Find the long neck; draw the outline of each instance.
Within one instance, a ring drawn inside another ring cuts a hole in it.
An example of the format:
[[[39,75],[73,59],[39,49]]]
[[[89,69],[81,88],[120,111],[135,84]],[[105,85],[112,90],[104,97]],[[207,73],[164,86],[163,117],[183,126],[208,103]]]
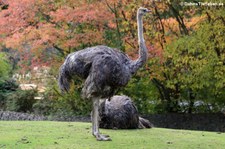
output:
[[[144,65],[147,60],[147,49],[145,43],[145,41],[143,35],[143,25],[142,16],[138,14],[137,15],[137,20],[138,32],[138,36],[139,52],[139,58],[136,60],[132,62],[131,67],[130,66],[131,72],[132,74],[136,73],[137,70]]]

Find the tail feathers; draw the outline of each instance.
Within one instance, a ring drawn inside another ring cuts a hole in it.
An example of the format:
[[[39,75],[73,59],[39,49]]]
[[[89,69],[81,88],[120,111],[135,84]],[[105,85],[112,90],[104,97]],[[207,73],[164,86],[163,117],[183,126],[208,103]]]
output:
[[[66,71],[63,64],[60,68],[58,82],[59,87],[62,92],[68,92],[70,88],[70,75],[69,77],[67,73],[66,75]]]
[[[153,126],[153,124],[148,120],[141,117],[139,117],[139,126],[137,126],[141,129],[148,128],[152,128]]]

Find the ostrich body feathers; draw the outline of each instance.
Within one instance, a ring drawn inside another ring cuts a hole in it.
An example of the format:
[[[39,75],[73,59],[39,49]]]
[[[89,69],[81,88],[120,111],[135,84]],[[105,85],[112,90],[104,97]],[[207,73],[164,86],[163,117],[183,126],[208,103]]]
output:
[[[139,117],[138,111],[136,107],[132,101],[130,97],[122,95],[123,96],[121,96],[116,95],[112,97],[110,101],[108,99],[101,103],[100,106],[99,110],[100,124],[100,128],[115,129],[128,129],[145,128],[149,128],[153,127],[153,123],[152,125],[148,120],[141,117]]]
[[[61,66],[59,76],[59,86],[62,91],[69,91],[71,79],[75,76],[85,79],[84,86],[82,90],[82,96],[85,98],[90,98],[94,97],[107,98],[113,96],[115,89],[126,85],[131,77],[132,73],[130,66],[132,65],[132,61],[122,52],[115,49],[110,48],[106,46],[97,46],[88,48],[69,54],[66,59],[63,65]]]

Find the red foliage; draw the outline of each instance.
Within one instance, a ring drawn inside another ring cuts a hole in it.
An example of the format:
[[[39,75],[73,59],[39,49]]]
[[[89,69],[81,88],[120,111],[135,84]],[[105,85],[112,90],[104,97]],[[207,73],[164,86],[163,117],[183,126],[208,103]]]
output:
[[[47,61],[42,61],[45,49],[50,47],[56,45],[62,48],[66,51],[81,44],[90,44],[97,43],[101,44],[103,40],[102,30],[105,25],[109,22],[111,27],[113,26],[113,23],[108,21],[113,16],[104,4],[95,2],[90,3],[69,1],[67,2],[69,3],[55,2],[52,0],[48,1],[42,0],[22,0],[18,1],[12,0],[5,0],[4,3],[8,5],[8,9],[2,10],[0,14],[0,40],[3,45],[9,48],[17,49],[21,52],[22,60],[26,61],[30,61],[31,65],[43,64]],[[77,31],[77,25],[81,24],[84,23],[87,25],[81,31]],[[100,9],[95,9],[98,7]],[[28,53],[24,51],[29,51]]]
[[[65,54],[84,45],[105,44],[104,35],[104,30],[112,29],[120,35],[119,40],[122,40],[126,51],[131,57],[136,58],[138,53],[137,34],[136,30],[137,26],[136,21],[136,9],[141,6],[152,8],[152,1],[108,0],[101,1],[97,0],[93,0],[89,2],[85,1],[69,0],[65,1],[45,0],[0,0],[4,5],[8,5],[8,9],[0,10],[0,45],[19,50],[24,61],[29,61],[28,66],[38,65],[45,65],[53,58],[47,54],[47,48],[52,47],[55,45],[63,49]],[[162,28],[158,27],[160,23],[156,21],[152,21],[157,19],[146,17],[144,21],[146,43],[151,55],[162,58],[163,45],[161,32]],[[165,32],[172,30],[177,33],[178,25],[175,19],[167,19],[165,20],[161,19],[164,26]],[[159,10],[167,9],[164,3],[160,3],[157,9]],[[173,40],[174,36],[164,36],[167,43]],[[26,63],[22,63],[24,68],[25,64]]]

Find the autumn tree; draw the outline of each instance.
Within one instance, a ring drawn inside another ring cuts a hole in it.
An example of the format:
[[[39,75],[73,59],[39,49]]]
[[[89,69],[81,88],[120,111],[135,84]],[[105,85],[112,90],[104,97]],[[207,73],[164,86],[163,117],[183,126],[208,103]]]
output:
[[[97,1],[90,2],[69,0],[65,2],[63,1],[56,1],[52,0],[48,1],[42,0],[24,0],[20,1],[6,0],[3,5],[7,5],[7,8],[1,10],[0,18],[0,31],[1,35],[0,38],[2,47],[17,49],[21,54],[21,59],[27,62],[29,62],[28,65],[38,65],[46,63],[53,60],[52,57],[54,55],[49,56],[48,48],[54,48],[63,55],[87,46],[104,43],[103,37],[104,33],[103,31],[105,27],[108,28],[113,27],[113,22],[109,21],[111,16],[112,16],[103,3],[97,3]],[[100,9],[95,9],[97,5]]]

